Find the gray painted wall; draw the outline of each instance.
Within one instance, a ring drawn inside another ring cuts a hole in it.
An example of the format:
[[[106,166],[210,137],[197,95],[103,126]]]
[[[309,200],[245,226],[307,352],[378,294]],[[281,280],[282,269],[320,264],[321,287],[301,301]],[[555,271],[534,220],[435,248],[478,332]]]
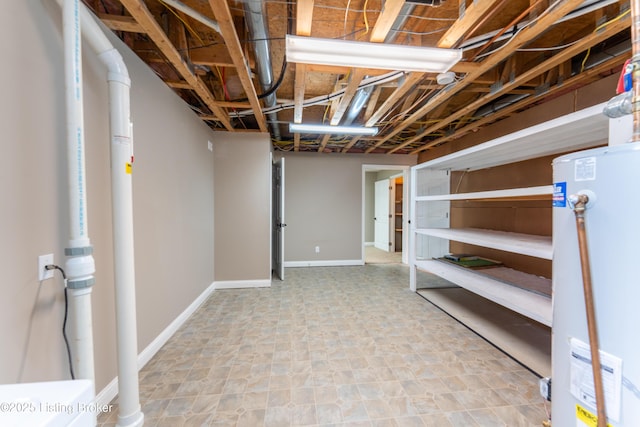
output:
[[[0,18],[0,36],[4,58],[0,79],[6,83],[0,101],[3,155],[0,159],[0,192],[3,200],[0,210],[0,265],[2,270],[0,313],[0,383],[69,379],[61,331],[63,308],[63,285],[59,275],[40,284],[37,279],[37,256],[53,252],[57,264],[64,265],[63,251],[68,239],[68,216],[62,50],[60,10],[55,1],[19,1],[6,3]],[[207,150],[207,142],[215,136],[176,95],[169,89],[139,60],[116,40],[130,69],[133,82],[132,101],[136,160],[133,173],[136,270],[139,352],[143,349],[214,281],[214,155]],[[106,72],[87,45],[84,51],[87,186],[89,235],[94,247],[97,271],[93,297],[93,313],[97,390],[101,390],[116,374],[116,364],[107,91]]]
[[[353,155],[306,153],[287,153],[277,155],[285,158],[285,213],[287,226],[285,230],[285,262],[302,262],[353,261],[362,259],[362,241],[363,165],[415,165],[418,156],[390,155]],[[320,253],[315,252],[315,246],[320,246]]]
[[[215,281],[223,281],[270,280],[271,272],[270,250],[271,246],[270,234],[271,202],[271,168],[270,139],[267,133],[216,133],[214,137],[215,177],[215,249]]]

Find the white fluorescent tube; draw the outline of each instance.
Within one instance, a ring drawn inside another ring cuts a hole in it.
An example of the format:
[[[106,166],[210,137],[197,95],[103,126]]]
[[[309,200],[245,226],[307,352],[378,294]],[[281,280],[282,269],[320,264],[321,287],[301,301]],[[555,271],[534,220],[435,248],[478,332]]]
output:
[[[323,65],[410,71],[441,73],[446,72],[462,58],[462,51],[457,49],[447,49],[377,43],[361,42],[286,35],[286,58],[288,62]]]
[[[349,126],[336,126],[316,124],[303,124],[289,123],[289,131],[293,133],[303,133],[332,134],[339,134],[362,135],[373,136],[377,134],[379,128],[373,127]]]

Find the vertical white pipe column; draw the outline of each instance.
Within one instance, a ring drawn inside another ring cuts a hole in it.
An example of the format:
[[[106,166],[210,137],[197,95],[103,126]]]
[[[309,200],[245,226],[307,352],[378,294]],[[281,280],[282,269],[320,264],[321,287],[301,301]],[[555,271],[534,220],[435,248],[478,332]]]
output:
[[[82,21],[85,26],[84,34],[99,58],[108,67],[108,75],[110,111],[111,167],[115,283],[117,344],[118,358],[118,386],[119,410],[117,427],[137,427],[143,425],[144,419],[139,400],[137,333],[134,259],[132,184],[133,145],[130,116],[130,80],[126,66],[119,52],[115,49],[97,24],[90,12],[83,5],[82,10]]]
[[[129,83],[124,81],[122,75],[109,71],[109,78],[111,127],[111,161],[113,229],[115,269],[116,312],[118,352],[119,413],[118,426],[135,426],[142,425],[143,415],[140,409],[137,358],[138,354],[137,347],[136,306],[134,260],[132,189],[132,167],[133,157],[131,127],[129,119],[130,106],[129,101]],[[101,57],[119,55],[117,51],[113,50],[100,55]]]
[[[94,368],[91,299],[91,288],[94,283],[95,264],[92,255],[92,248],[88,235],[86,198],[82,84],[82,64],[80,31],[80,13],[78,0],[65,0],[63,6],[63,26],[67,131],[68,179],[70,211],[70,234],[69,247],[64,250],[68,258],[65,263],[71,318],[73,364],[76,378],[94,380]]]

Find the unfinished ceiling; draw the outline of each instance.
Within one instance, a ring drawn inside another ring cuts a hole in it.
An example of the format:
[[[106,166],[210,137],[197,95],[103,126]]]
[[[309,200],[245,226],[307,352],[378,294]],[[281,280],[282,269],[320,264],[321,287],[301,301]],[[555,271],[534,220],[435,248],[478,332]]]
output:
[[[414,154],[448,142],[491,123],[621,70],[622,65],[631,55],[629,1],[604,0],[388,0],[246,0],[242,2],[222,0],[83,0],[85,4],[160,76],[213,130],[270,132],[274,148],[287,151]],[[285,56],[285,34],[403,45],[455,48],[463,50],[463,60],[453,67],[455,81],[439,85],[435,74],[428,73],[333,67],[287,63]],[[375,137],[289,133],[289,123],[349,123],[381,129]]]

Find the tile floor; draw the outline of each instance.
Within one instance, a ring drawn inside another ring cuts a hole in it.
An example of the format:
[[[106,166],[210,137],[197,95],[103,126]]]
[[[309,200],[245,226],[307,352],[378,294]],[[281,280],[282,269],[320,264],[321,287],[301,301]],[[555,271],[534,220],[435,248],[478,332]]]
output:
[[[311,425],[386,426],[539,426],[547,418],[544,404],[539,396],[536,377],[466,328],[408,289],[408,267],[396,264],[377,264],[358,267],[287,268],[285,282],[274,281],[272,288],[216,291],[142,370],[140,376],[141,403],[145,414],[145,426],[292,426]],[[99,426],[113,426],[118,417],[116,410],[99,417]]]

